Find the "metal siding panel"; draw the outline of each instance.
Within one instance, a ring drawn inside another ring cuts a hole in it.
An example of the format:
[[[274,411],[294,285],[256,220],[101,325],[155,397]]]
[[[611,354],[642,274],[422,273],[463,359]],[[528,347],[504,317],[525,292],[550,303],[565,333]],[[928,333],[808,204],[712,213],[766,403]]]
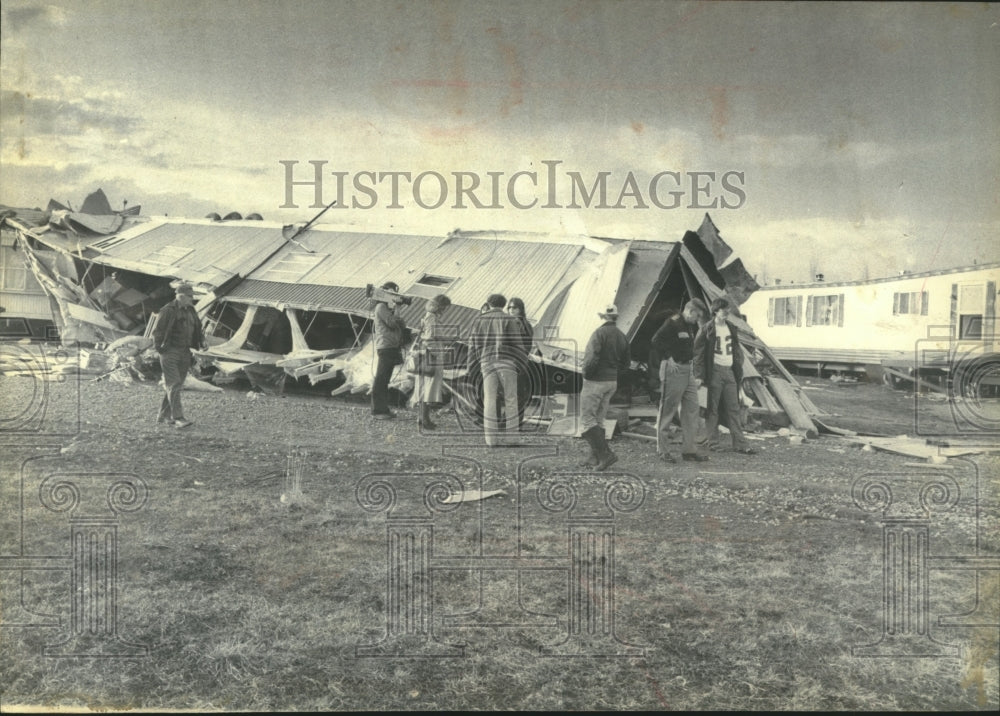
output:
[[[385,280],[395,280],[404,292],[425,273],[454,277],[458,280],[444,291],[456,305],[478,309],[490,293],[499,292],[508,297],[519,296],[525,301],[529,316],[541,315],[542,304],[581,252],[580,245],[458,237],[451,238],[403,235],[313,231],[298,237],[302,243],[315,251],[330,255],[305,277],[310,284],[362,288],[368,283],[379,283]],[[290,251],[302,251],[292,245],[280,251],[270,260],[250,275],[251,279],[275,282],[267,273]]]
[[[110,248],[95,258],[97,262],[112,265],[120,264],[139,267],[145,272],[155,275],[176,276],[218,285],[232,275],[247,275],[284,243],[280,228],[248,225],[165,223],[153,226]],[[167,245],[189,248],[194,250],[175,264],[167,265],[148,262],[148,257]]]
[[[0,296],[0,304],[5,310],[0,316],[7,318],[23,318],[52,319],[52,313],[48,297],[43,294],[27,294],[22,292],[8,291],[1,291]]]

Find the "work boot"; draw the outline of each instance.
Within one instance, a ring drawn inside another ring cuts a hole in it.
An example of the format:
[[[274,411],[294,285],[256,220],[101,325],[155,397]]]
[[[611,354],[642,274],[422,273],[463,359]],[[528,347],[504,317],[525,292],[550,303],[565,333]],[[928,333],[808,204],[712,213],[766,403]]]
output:
[[[596,434],[597,441],[600,448],[599,454],[599,461],[595,469],[598,471],[604,471],[618,460],[617,455],[609,448],[603,429],[598,426]]]
[[[425,402],[421,402],[420,405],[418,421],[418,427],[422,429],[433,430],[438,426],[430,419],[430,405]]]
[[[593,432],[600,428],[592,427],[580,435],[587,441],[590,449],[590,454],[587,460],[578,465],[582,468],[595,468],[599,463],[599,444],[595,441]]]

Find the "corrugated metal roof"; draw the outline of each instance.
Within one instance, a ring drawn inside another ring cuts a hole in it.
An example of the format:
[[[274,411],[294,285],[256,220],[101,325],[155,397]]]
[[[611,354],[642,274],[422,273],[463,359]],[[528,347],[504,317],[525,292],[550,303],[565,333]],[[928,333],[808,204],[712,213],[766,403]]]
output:
[[[216,223],[196,222],[153,222],[139,225],[99,242],[92,242],[89,248],[100,253],[93,256],[94,261],[147,274],[176,278],[216,286],[221,285],[234,275],[245,276],[258,266],[285,243],[280,227],[265,225],[255,221]]]
[[[11,212],[14,218],[18,219],[22,222],[31,227],[35,227],[41,225],[46,214],[46,212],[40,209],[26,208],[20,208],[10,207],[0,204],[0,212]]]
[[[550,326],[542,327],[542,334],[550,333],[557,326],[559,343],[564,350],[570,350],[565,346],[573,344],[577,352],[582,353],[593,331],[601,325],[603,321],[598,314],[615,301],[629,249],[628,242],[614,246],[600,255],[572,285],[558,314]]]
[[[759,287],[758,291],[794,291],[802,289],[824,288],[868,285],[873,284],[898,282],[918,278],[942,276],[949,274],[956,274],[1000,268],[1000,262],[987,262],[983,263],[944,269],[938,269],[921,272],[901,274],[896,276],[885,277],[863,280],[832,282],[819,282],[778,284]]]
[[[615,300],[620,312],[618,327],[632,339],[642,321],[646,317],[649,307],[662,287],[662,281],[666,279],[666,271],[670,257],[674,251],[679,251],[680,245],[675,243],[640,241],[633,241]]]
[[[446,293],[454,304],[478,310],[490,293],[501,293],[508,297],[517,296],[524,300],[530,317],[538,316],[564,278],[578,260],[588,263],[597,255],[575,243],[511,240],[505,237],[462,236],[440,237],[388,234],[370,234],[309,230],[297,240],[315,253],[310,254],[298,246],[288,245],[249,276],[257,281],[363,288],[367,283],[379,284],[392,279],[405,294],[427,274],[453,280],[450,284],[421,291]]]

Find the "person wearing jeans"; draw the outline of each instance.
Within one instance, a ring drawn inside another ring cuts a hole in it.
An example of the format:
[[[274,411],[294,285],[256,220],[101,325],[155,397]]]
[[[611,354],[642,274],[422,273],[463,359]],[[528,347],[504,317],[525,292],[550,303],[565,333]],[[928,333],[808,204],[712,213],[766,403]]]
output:
[[[182,284],[175,289],[175,299],[161,309],[153,330],[154,346],[160,357],[161,368],[163,373],[165,394],[162,399],[157,422],[184,428],[193,424],[184,415],[181,396],[183,385],[192,363],[191,348],[204,348],[205,343],[199,319],[193,305],[193,288],[187,284]]]
[[[702,300],[696,298],[688,301],[681,313],[674,313],[654,335],[651,344],[657,355],[662,358],[659,363],[661,394],[657,424],[657,453],[662,460],[672,463],[677,462],[669,450],[669,427],[679,406],[683,439],[682,459],[686,461],[704,461],[709,458],[698,453],[696,443],[699,415],[697,388],[693,369],[694,341],[698,325],[708,318],[708,309]]]
[[[706,429],[709,448],[717,448],[719,440],[718,426],[721,406],[726,410],[726,420],[732,437],[733,449],[737,452],[749,455],[757,453],[747,442],[742,430],[740,411],[739,388],[742,381],[743,352],[738,339],[737,330],[726,321],[731,305],[725,297],[714,299],[711,305],[713,318],[702,326],[695,340],[695,377],[698,386],[705,384],[708,389],[706,413]]]
[[[395,314],[394,307],[385,301],[376,301],[373,308],[374,338],[377,357],[377,364],[372,383],[372,417],[377,420],[391,419],[395,417],[388,407],[388,397],[389,385],[395,366],[403,363],[401,347],[404,341],[405,322]],[[383,291],[398,293],[398,285],[393,282],[386,282],[380,287]]]
[[[629,369],[631,363],[630,348],[627,338],[617,326],[618,311],[616,305],[610,305],[598,314],[603,322],[592,334],[586,346],[583,367],[583,379],[580,397],[581,435],[588,443],[591,451],[589,459],[582,466],[589,466],[603,472],[618,459],[606,442],[604,422],[612,397],[617,389],[619,377]]]
[[[503,432],[511,434],[518,432],[517,367],[525,363],[523,330],[517,318],[505,312],[506,298],[498,293],[488,296],[486,310],[477,317],[469,337],[468,365],[471,372],[478,363],[482,372],[483,382],[484,438],[490,447],[500,445],[499,394],[502,389],[504,402]]]

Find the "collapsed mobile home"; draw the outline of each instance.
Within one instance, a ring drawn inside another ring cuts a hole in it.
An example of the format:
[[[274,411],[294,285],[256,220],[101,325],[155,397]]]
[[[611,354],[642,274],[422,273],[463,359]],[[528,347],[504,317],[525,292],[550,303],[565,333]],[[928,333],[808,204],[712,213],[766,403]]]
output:
[[[332,394],[368,392],[372,376],[371,307],[365,286],[394,280],[409,302],[398,309],[407,325],[417,328],[428,298],[444,292],[453,302],[440,319],[454,331],[454,359],[445,376],[452,381],[463,381],[465,338],[487,295],[496,292],[523,299],[536,336],[531,358],[545,379],[539,392],[577,392],[585,344],[599,323],[598,310],[613,302],[619,307],[619,325],[631,343],[638,373],[651,389],[655,371],[646,371],[650,340],[669,312],[694,297],[709,301],[724,294],[740,305],[757,287],[707,215],[698,231],[688,231],[679,242],[651,241],[493,231],[454,231],[445,236],[434,236],[345,231],[321,224],[298,228],[257,220],[123,218],[121,229],[104,235],[89,227],[29,227],[7,219],[17,230],[32,270],[57,305],[65,340],[100,343],[145,332],[149,318],[171,297],[170,283],[179,280],[194,283],[210,346],[197,354],[201,364],[214,370],[217,383],[245,374],[255,384],[280,390],[287,378],[330,386]],[[746,322],[734,317],[750,356],[744,387],[758,413],[785,425],[793,414],[802,422],[819,413]],[[412,389],[412,378],[398,369],[392,384],[405,393]]]

